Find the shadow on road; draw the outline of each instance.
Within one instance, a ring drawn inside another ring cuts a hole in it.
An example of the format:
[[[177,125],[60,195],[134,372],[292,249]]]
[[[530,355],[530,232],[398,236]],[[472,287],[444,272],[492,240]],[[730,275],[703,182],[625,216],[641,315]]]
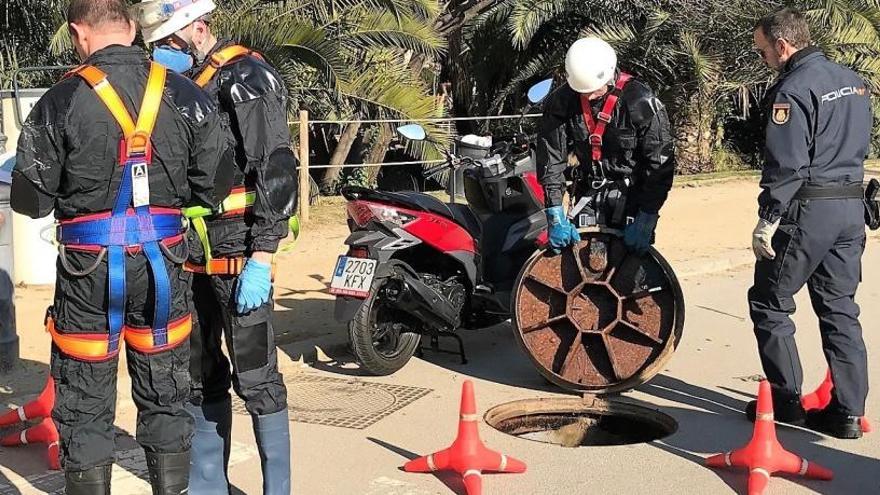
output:
[[[676,433],[662,440],[651,443],[655,447],[703,466],[705,456],[721,452],[738,449],[746,444],[752,436],[753,424],[746,419],[743,413],[747,401],[713,390],[687,383],[672,377],[660,375],[650,382],[639,387],[639,391],[671,402],[678,403],[686,407],[664,407],[660,409],[677,420],[679,428]],[[810,430],[777,424],[778,439],[787,450],[831,469],[836,474],[833,483],[788,476],[794,482],[822,494],[876,493],[880,484],[880,460],[839,449],[829,444],[826,438]],[[725,470],[711,469],[737,493],[746,493],[747,475],[745,471],[730,468]],[[627,397],[621,399],[657,410],[656,405]],[[748,392],[729,390],[739,395],[749,397]],[[871,441],[869,436],[860,441]]]
[[[458,494],[465,494],[465,488],[462,479],[456,473],[448,471],[429,473],[433,475],[451,490]],[[421,456],[420,455],[372,437],[367,437],[368,440],[384,448],[401,456],[408,460],[413,460]],[[399,470],[403,471],[402,466]]]

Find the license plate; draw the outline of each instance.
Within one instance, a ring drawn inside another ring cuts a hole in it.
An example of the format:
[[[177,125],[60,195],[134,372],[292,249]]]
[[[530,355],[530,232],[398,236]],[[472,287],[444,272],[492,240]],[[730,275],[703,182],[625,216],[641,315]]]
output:
[[[333,274],[330,286],[330,293],[336,295],[342,295],[363,298],[367,297],[374,277],[377,264],[376,260],[365,258],[356,258],[343,255],[339,257]]]

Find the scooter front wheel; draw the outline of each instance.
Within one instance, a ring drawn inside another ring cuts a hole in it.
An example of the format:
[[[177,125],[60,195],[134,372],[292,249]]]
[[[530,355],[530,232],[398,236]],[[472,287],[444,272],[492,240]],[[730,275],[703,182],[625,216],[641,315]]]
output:
[[[381,287],[374,287],[349,324],[349,333],[352,349],[363,369],[373,375],[382,376],[391,375],[405,366],[419,347],[421,335],[415,331],[416,322],[412,321],[410,315],[390,306],[383,301]]]

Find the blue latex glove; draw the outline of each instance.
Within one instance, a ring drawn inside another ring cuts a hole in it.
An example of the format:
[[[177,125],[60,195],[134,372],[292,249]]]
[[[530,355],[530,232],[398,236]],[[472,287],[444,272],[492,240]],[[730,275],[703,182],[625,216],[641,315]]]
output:
[[[575,244],[581,240],[580,235],[576,228],[567,218],[561,205],[545,209],[548,224],[549,234],[549,241],[552,251],[558,254],[562,248]]]
[[[245,314],[256,309],[264,304],[269,300],[272,283],[271,280],[271,266],[252,259],[248,259],[243,270],[238,278],[236,292],[236,300],[237,310],[239,314]]]
[[[624,232],[624,242],[628,249],[639,254],[644,254],[650,247],[653,235],[655,229],[659,218],[658,214],[639,211],[633,223],[626,225]]]

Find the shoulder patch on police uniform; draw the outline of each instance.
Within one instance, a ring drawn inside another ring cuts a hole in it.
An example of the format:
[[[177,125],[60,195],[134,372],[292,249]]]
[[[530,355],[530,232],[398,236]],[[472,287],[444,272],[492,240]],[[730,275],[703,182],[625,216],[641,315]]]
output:
[[[789,121],[791,105],[788,103],[775,103],[773,105],[771,118],[773,123],[779,125],[785,124]]]

